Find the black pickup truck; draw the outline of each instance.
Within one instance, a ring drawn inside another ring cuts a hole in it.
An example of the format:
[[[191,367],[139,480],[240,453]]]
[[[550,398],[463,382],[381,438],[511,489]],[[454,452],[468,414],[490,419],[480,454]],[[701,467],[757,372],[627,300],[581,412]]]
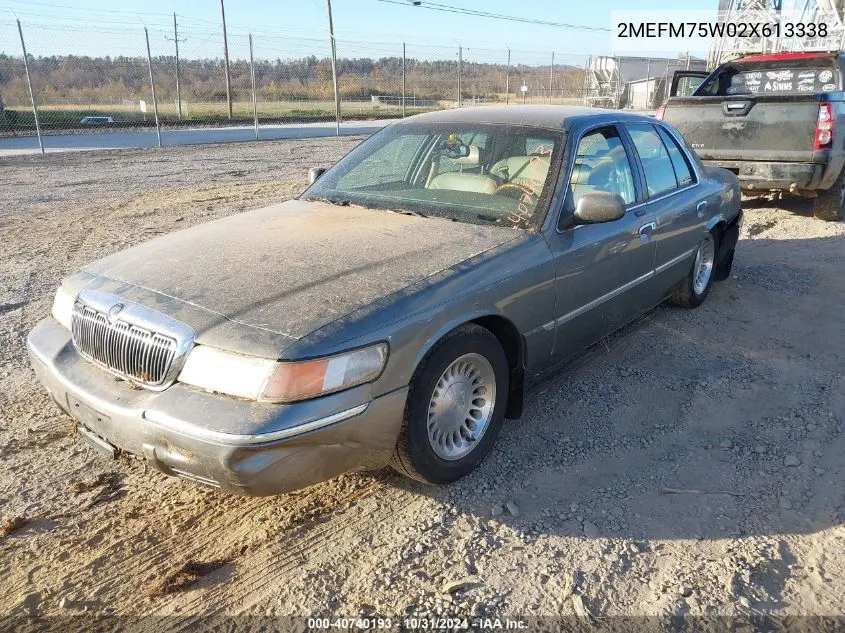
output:
[[[832,222],[845,218],[845,94],[843,90],[843,55],[836,53],[782,53],[744,57],[721,65],[703,79],[690,96],[671,96],[656,114],[679,129],[705,163],[731,170],[739,177],[742,189],[747,193],[787,191],[813,199],[814,216]],[[672,81],[675,94],[683,94],[677,87],[687,85],[703,73],[681,71]]]

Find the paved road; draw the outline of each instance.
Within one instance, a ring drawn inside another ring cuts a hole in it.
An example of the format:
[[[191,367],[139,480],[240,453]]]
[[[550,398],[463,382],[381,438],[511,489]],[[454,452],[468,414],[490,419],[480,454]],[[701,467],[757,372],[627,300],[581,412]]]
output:
[[[50,152],[155,147],[157,142],[155,131],[135,131],[106,132],[83,134],[49,135],[43,137],[45,150]],[[193,128],[162,131],[162,144],[166,146],[250,141],[254,140],[254,128],[250,126],[235,126],[222,128]],[[268,125],[260,127],[260,138],[264,140],[334,136],[337,128],[333,122],[313,123]],[[37,137],[0,138],[0,157],[39,152]],[[341,125],[340,135],[370,134],[379,130],[393,120],[348,121]]]

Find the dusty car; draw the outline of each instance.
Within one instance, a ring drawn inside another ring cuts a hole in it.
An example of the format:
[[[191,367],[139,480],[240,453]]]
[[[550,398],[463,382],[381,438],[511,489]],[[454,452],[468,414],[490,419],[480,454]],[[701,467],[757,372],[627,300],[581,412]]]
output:
[[[298,199],[169,234],[92,263],[61,283],[50,315],[29,333],[28,345],[34,370],[59,406],[73,417],[83,438],[105,455],[134,454],[162,471],[237,493],[263,496],[292,490],[350,471],[391,465],[408,476],[430,483],[448,483],[472,471],[490,450],[505,419],[521,416],[525,383],[663,301],[691,309],[706,300],[712,283],[730,273],[741,215],[738,179],[727,170],[704,167],[673,127],[643,116],[582,108],[529,106],[480,108],[418,115],[389,126],[365,141],[315,180]]]

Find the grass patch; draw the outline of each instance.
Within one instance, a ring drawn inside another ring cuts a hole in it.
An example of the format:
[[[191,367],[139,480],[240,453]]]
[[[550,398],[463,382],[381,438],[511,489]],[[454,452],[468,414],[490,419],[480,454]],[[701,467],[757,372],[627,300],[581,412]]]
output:
[[[111,128],[130,127],[153,127],[155,119],[152,104],[148,102],[146,114],[119,104],[83,105],[79,104],[39,105],[39,121],[43,129],[66,129],[100,131]],[[175,103],[159,103],[159,118],[162,125],[204,125],[253,122],[253,109],[251,103],[237,102],[233,104],[232,120],[228,118],[227,104],[218,102],[190,102],[183,109],[181,119]],[[334,101],[280,101],[276,102],[261,102],[256,105],[259,122],[294,122],[334,118]],[[401,106],[360,102],[342,103],[341,109],[343,118],[362,117],[388,117],[401,116]],[[35,129],[35,120],[31,108],[18,106],[14,108],[8,108],[0,119],[0,133]],[[86,125],[79,123],[85,116],[98,116],[113,117],[114,123],[99,125]],[[416,114],[434,109],[407,106],[406,115]]]

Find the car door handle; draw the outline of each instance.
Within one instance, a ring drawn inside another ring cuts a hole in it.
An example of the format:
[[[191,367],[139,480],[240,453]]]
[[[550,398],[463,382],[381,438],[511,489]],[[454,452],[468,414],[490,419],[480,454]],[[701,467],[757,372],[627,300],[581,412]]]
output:
[[[707,202],[706,200],[698,203],[697,207],[696,205],[698,219],[699,218],[703,218],[705,214],[707,206]]]
[[[655,230],[657,226],[655,222],[650,222],[643,225],[639,228],[638,233],[639,235],[649,234]]]

